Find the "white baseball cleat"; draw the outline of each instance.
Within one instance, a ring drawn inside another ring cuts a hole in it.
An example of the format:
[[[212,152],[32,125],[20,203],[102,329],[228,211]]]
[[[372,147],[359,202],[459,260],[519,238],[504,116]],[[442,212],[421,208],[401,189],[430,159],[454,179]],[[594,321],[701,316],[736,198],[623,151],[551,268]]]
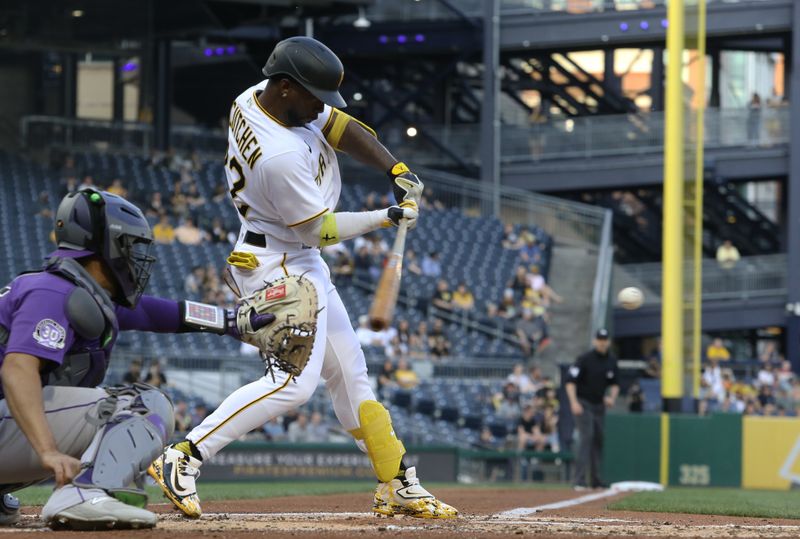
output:
[[[420,485],[420,481],[416,476],[416,470],[414,466],[405,470],[404,478],[395,478],[388,482],[378,484],[374,497],[373,512],[381,515],[392,516],[399,514],[420,518],[454,518],[459,514],[456,509],[440,501]]]
[[[56,530],[85,530],[130,529],[153,528],[158,523],[155,513],[126,504],[108,495],[102,495],[93,497],[73,506],[51,515],[47,513],[47,507],[43,508],[42,517],[49,528]]]
[[[160,457],[151,464],[147,471],[150,476],[154,479],[168,499],[189,518],[200,518],[202,511],[196,488],[196,479],[199,475],[201,462],[197,459],[186,454],[181,451],[168,446]]]

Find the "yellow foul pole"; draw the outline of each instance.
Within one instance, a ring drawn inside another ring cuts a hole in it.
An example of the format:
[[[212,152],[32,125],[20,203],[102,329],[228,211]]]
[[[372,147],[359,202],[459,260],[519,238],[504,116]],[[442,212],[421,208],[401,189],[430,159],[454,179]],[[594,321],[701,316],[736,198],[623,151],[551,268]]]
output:
[[[683,225],[682,210],[684,185],[684,116],[682,78],[684,39],[684,0],[670,0],[668,7],[666,99],[664,151],[663,261],[662,292],[662,395],[665,411],[678,411],[683,393],[683,266]]]
[[[694,270],[692,352],[692,367],[693,395],[695,399],[699,398],[701,363],[702,303],[702,258],[703,210],[704,152],[705,72],[706,74],[706,0],[698,0],[697,11],[697,46],[698,64],[697,91],[700,97],[697,104],[696,115],[695,193],[693,246],[694,252],[693,260]]]

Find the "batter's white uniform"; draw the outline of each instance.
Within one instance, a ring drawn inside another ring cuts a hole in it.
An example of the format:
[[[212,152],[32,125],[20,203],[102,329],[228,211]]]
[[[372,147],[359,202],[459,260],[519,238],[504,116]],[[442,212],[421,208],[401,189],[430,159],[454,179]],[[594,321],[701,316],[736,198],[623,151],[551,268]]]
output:
[[[336,153],[321,132],[333,111],[327,106],[314,123],[298,128],[289,128],[270,115],[257,101],[256,95],[267,86],[264,81],[238,96],[231,109],[226,174],[242,225],[235,251],[254,253],[260,265],[253,271],[231,266],[233,277],[242,295],[249,295],[264,287],[265,283],[289,274],[303,274],[312,281],[318,293],[320,311],[315,341],[310,359],[300,376],[294,378],[275,368],[275,379],[268,375],[235,391],[209,416],[187,436],[198,448],[204,460],[216,454],[228,444],[273,418],[305,403],[313,395],[321,375],[331,396],[336,416],[347,431],[359,428],[359,406],[362,401],[375,399],[368,377],[365,358],[344,306],[330,278],[330,272],[318,249],[304,246],[292,229],[336,208],[341,191],[341,181]],[[247,231],[265,235],[267,247],[263,248],[244,242]]]

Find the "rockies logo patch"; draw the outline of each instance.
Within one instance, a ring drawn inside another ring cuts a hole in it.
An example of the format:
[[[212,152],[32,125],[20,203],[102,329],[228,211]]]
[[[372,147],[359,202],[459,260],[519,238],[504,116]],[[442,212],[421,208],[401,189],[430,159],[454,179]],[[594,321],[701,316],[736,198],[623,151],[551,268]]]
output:
[[[37,324],[33,333],[33,337],[37,343],[47,348],[58,350],[63,349],[65,345],[66,331],[59,323],[51,319],[43,319]]]

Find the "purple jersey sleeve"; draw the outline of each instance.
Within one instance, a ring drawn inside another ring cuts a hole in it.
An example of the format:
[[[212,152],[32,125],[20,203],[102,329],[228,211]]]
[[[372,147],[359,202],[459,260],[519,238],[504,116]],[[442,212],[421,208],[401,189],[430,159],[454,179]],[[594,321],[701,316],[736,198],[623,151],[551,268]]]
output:
[[[65,312],[66,296],[59,292],[43,288],[29,290],[16,303],[9,330],[9,339],[4,353],[24,353],[61,364],[65,354],[71,347],[75,340],[75,333],[70,327]]]
[[[134,309],[117,306],[116,312],[121,330],[134,330],[164,333],[177,333],[181,323],[179,306],[177,302],[173,300],[144,295]]]

